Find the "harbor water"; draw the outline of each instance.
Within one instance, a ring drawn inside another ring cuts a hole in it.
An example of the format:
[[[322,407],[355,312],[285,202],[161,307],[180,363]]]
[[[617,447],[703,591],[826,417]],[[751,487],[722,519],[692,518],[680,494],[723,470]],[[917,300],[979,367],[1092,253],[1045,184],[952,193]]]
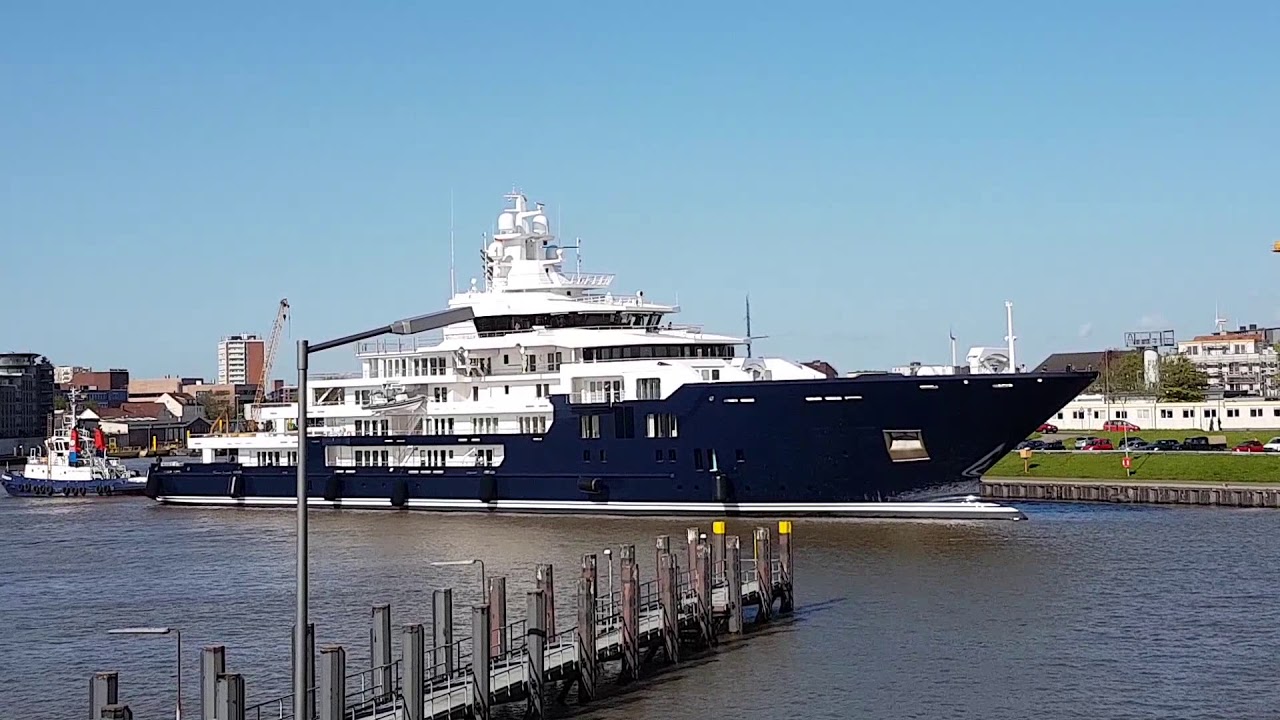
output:
[[[793,619],[723,650],[710,662],[676,670],[582,711],[586,718],[822,718],[1274,718],[1280,691],[1274,682],[1276,649],[1280,644],[1280,602],[1272,591],[1271,569],[1280,564],[1280,512],[1265,510],[1032,504],[1025,522],[964,523],[797,520],[795,527],[797,611]],[[96,670],[120,670],[121,696],[141,719],[174,716],[174,649],[171,638],[108,636],[106,629],[123,626],[178,626],[182,631],[185,717],[198,717],[198,654],[202,644],[226,644],[229,669],[244,674],[250,703],[288,692],[289,634],[293,616],[294,514],[289,510],[178,509],[135,498],[56,501],[0,497],[0,602],[5,630],[0,638],[0,715],[13,718],[81,718],[87,706],[88,677]],[[633,542],[650,577],[654,535],[666,533],[682,546],[684,527],[710,521],[318,511],[312,515],[312,614],[319,644],[345,643],[353,667],[367,664],[370,605],[390,602],[395,625],[429,621],[433,588],[454,587],[459,630],[480,589],[473,566],[432,567],[430,561],[481,557],[489,575],[507,574],[510,606],[519,613],[538,561],[557,564],[561,627],[573,623],[571,583],[581,554]],[[730,532],[748,534],[754,522],[730,520]]]

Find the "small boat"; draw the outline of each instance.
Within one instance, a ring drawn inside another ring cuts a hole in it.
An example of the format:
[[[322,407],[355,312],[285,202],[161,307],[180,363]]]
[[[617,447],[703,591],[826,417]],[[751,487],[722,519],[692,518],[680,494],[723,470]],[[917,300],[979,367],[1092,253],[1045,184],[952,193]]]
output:
[[[146,478],[106,455],[106,444],[101,428],[95,428],[92,434],[93,448],[91,452],[84,452],[81,447],[81,434],[77,424],[76,392],[72,391],[67,409],[63,414],[63,423],[44,442],[43,452],[39,449],[32,449],[21,472],[0,471],[0,484],[11,497],[99,497],[142,494],[146,486]]]

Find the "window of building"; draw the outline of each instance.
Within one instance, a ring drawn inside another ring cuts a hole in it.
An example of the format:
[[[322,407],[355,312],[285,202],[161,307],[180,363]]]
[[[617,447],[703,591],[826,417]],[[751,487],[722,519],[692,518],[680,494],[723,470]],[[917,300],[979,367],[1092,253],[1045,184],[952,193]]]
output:
[[[1173,416],[1173,411],[1168,409],[1160,409],[1160,417],[1166,419],[1171,419]]]
[[[547,354],[547,368],[549,372],[558,372],[562,363],[562,352],[553,352]]]
[[[536,385],[536,393],[537,397],[542,398],[549,397],[550,394],[549,389],[550,385],[547,383],[540,383]]]
[[[1228,408],[1226,412],[1227,417],[1239,417],[1240,412],[1238,408]]]
[[[522,434],[537,434],[546,432],[546,416],[528,416],[526,417],[519,417],[518,421],[519,425],[519,432]]]
[[[1262,417],[1264,411],[1260,408],[1250,408],[1250,417]]]
[[[1203,416],[1207,418],[1210,417],[1217,417],[1216,409],[1205,409],[1203,412]]]
[[[430,357],[428,359],[429,375],[442,375],[446,374],[447,366],[447,358],[443,357]]]
[[[382,436],[389,435],[389,420],[384,419],[378,420],[367,420],[357,419],[355,422],[355,434],[358,436]]]
[[[1114,419],[1127,419],[1128,415],[1128,412],[1124,410],[1118,410],[1114,412]]]
[[[448,402],[448,389],[444,387],[436,387],[432,389],[432,400],[435,402]]]
[[[498,432],[498,417],[472,417],[472,428],[471,432],[474,434],[493,434]]]
[[[530,354],[525,357],[524,371],[531,373],[537,372],[538,369],[537,354]]]
[[[1086,415],[1085,411],[1081,410],[1072,411],[1072,418],[1081,420],[1085,419]]]

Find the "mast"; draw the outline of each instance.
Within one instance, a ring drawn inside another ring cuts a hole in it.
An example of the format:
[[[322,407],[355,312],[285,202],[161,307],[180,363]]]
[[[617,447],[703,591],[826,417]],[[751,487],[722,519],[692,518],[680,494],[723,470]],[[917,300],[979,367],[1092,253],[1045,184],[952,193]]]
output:
[[[1006,337],[1008,345],[1009,368],[1008,372],[1012,374],[1017,372],[1015,352],[1015,336],[1013,330],[1013,318],[1012,309],[1013,305],[1011,301],[1006,301],[1005,304],[1007,316],[1007,323],[1008,333]]]
[[[749,293],[747,293],[745,297],[745,316],[747,348],[747,357],[749,358],[753,357],[752,348],[751,315]]]
[[[450,221],[449,236],[450,258],[450,276],[451,296],[457,293],[456,285],[455,264],[454,222],[454,192],[452,188],[450,190]]]

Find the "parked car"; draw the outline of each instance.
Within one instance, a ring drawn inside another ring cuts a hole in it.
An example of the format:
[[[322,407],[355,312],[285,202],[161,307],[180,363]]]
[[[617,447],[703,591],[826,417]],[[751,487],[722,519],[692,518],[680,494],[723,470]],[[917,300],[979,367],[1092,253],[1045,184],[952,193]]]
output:
[[[1041,449],[1044,450],[1064,450],[1065,448],[1063,442],[1060,440],[1053,440],[1055,441],[1046,442]]]
[[[1102,427],[1102,431],[1113,432],[1135,432],[1141,430],[1138,426],[1126,420],[1118,420],[1106,421]]]
[[[1120,449],[1136,450],[1143,446],[1147,445],[1146,441],[1137,436],[1131,436],[1126,439],[1121,441],[1117,447]]]
[[[1250,439],[1242,442],[1233,449],[1234,452],[1265,452],[1265,447],[1258,439]]]
[[[1030,449],[1035,450],[1044,449],[1045,442],[1040,440],[1024,440],[1016,445],[1015,448],[1019,450],[1024,449]]]
[[[1264,444],[1264,449],[1269,452],[1280,452],[1280,437],[1273,437]]]
[[[1086,446],[1101,439],[1096,436],[1081,436],[1074,439],[1074,448],[1077,450],[1085,449]]]
[[[1173,439],[1159,439],[1150,444],[1146,449],[1149,451],[1178,451],[1183,449],[1181,443]]]
[[[1109,439],[1096,439],[1095,440],[1083,447],[1082,450],[1087,451],[1095,451],[1112,450],[1115,448]]]
[[[1211,436],[1213,437],[1204,436],[1188,437],[1183,439],[1182,450],[1197,451],[1227,450],[1228,446],[1225,435]]]
[[[1038,427],[1037,432],[1044,434],[1056,434],[1058,431],[1058,427],[1054,425],[1047,423],[1043,423]]]

